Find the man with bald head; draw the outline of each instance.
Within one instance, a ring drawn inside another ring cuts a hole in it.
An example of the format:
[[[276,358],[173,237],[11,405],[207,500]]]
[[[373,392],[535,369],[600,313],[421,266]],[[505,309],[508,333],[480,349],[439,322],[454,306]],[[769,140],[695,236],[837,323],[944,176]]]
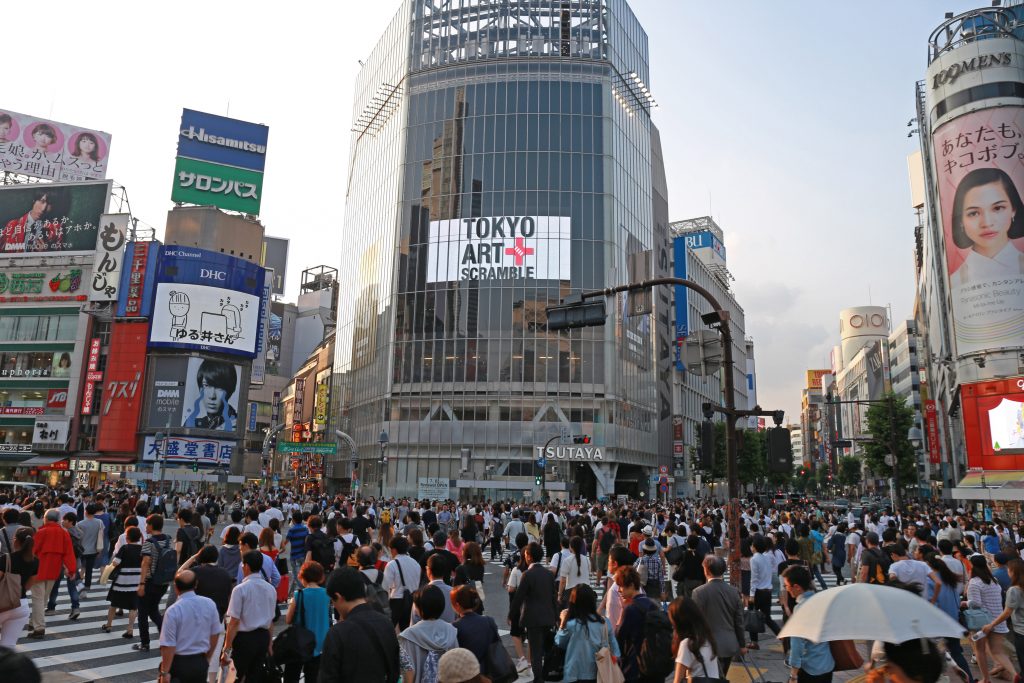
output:
[[[184,683],[205,683],[209,666],[209,659],[217,648],[219,636],[223,629],[215,603],[209,598],[196,595],[197,575],[192,570],[183,570],[176,575],[174,583],[177,600],[165,613],[160,633],[160,644],[161,658],[158,681],[164,683],[172,680]]]

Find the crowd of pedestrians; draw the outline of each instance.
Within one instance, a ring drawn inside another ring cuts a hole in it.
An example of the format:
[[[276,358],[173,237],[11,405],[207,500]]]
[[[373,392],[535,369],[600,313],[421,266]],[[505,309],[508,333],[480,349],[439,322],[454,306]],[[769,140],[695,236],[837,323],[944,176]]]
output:
[[[139,652],[160,648],[159,681],[261,681],[276,673],[286,681],[370,681],[414,683],[533,680],[596,681],[621,674],[624,681],[653,682],[724,678],[735,661],[760,645],[758,636],[768,629],[777,635],[786,621],[832,581],[888,584],[916,593],[956,619],[970,612],[975,666],[970,663],[959,639],[947,638],[907,659],[901,644],[877,644],[868,664],[905,665],[910,680],[928,683],[931,669],[956,674],[968,682],[1017,677],[1024,650],[1024,525],[979,521],[956,510],[920,509],[894,516],[888,510],[862,517],[812,507],[762,508],[752,504],[743,511],[738,588],[726,580],[724,508],[707,501],[583,505],[395,500],[381,501],[250,490],[228,496],[150,496],[136,488],[0,498],[0,579],[17,576],[21,599],[0,608],[0,647],[13,648],[21,637],[43,638],[61,590],[70,594],[69,620],[78,618],[81,595],[100,589],[110,604],[102,631],[111,632],[116,618],[128,616],[124,635]],[[784,638],[784,654],[793,682],[830,683],[836,664],[828,644]],[[486,595],[484,580],[487,555],[502,566],[501,587],[508,592],[507,610]],[[507,629],[513,647],[510,656],[499,634]]]

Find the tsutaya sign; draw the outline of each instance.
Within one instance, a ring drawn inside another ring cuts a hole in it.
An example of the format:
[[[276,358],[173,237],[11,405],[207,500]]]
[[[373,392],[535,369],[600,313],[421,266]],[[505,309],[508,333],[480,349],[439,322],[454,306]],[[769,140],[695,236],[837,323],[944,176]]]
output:
[[[555,459],[590,460],[604,460],[602,447],[587,446],[549,446],[547,447],[535,446],[536,458]]]
[[[429,226],[427,283],[504,279],[569,280],[571,276],[571,221],[569,217],[545,216],[498,216],[432,221]]]

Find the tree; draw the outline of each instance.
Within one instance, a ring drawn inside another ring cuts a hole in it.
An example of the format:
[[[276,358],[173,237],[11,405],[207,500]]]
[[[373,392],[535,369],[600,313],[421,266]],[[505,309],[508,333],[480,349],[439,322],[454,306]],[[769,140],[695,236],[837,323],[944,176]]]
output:
[[[859,484],[861,479],[861,461],[857,458],[853,456],[844,456],[839,459],[838,464],[838,473],[839,483],[845,486],[851,487]]]
[[[738,476],[740,483],[744,485],[756,483],[763,478],[767,469],[766,464],[766,440],[765,433],[757,430],[745,429],[738,434],[739,445],[738,450]]]
[[[881,401],[871,404],[867,413],[867,430],[872,436],[872,440],[865,443],[865,460],[873,473],[886,478],[892,476],[892,468],[885,463],[885,457],[892,451],[891,444],[895,442],[896,451],[895,456],[899,465],[899,479],[902,487],[915,481],[916,477],[916,461],[914,448],[907,438],[907,434],[914,422],[914,414],[912,409],[906,405],[905,400],[890,393]]]

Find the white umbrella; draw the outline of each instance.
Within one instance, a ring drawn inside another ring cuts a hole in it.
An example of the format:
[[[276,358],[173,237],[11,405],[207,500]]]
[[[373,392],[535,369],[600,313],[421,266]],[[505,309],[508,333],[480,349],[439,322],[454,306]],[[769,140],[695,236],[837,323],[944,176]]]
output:
[[[880,585],[854,583],[818,592],[799,606],[780,633],[779,637],[802,637],[817,643],[839,640],[878,640],[891,643],[899,643],[918,638],[961,637],[965,630],[962,625],[925,599],[906,590]]]

